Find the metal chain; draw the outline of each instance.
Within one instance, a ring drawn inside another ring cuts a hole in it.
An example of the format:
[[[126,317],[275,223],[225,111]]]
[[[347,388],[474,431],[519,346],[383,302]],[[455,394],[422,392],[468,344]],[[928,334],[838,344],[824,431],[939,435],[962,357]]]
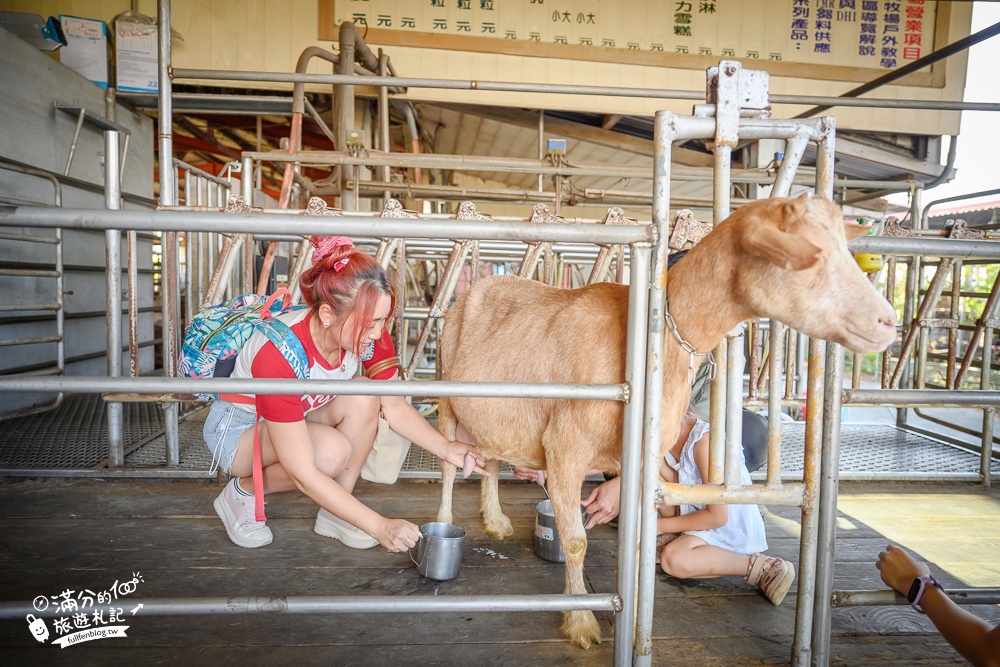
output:
[[[710,371],[709,380],[716,378],[717,365],[711,351],[700,353],[680,335],[676,324],[672,316],[669,312],[665,312],[665,318],[668,328],[677,340],[683,350],[689,353],[688,385],[693,385],[695,380],[698,366],[695,362],[695,357],[704,357],[704,359],[709,365]]]

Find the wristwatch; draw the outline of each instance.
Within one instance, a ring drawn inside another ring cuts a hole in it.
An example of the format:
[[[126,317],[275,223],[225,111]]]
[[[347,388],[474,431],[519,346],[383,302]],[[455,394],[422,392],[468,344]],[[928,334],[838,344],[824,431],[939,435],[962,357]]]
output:
[[[943,586],[931,575],[924,575],[914,579],[907,595],[907,599],[912,607],[921,614],[925,613],[920,606],[920,602],[928,584],[936,586],[944,592]]]

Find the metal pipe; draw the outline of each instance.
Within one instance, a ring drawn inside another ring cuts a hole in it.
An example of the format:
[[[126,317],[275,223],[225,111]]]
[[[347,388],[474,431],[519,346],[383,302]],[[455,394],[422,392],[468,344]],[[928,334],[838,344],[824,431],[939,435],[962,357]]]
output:
[[[177,167],[186,172],[190,172],[208,181],[228,189],[230,185],[229,181],[223,179],[208,172],[191,165],[183,161],[178,158],[174,157],[171,162]]]
[[[86,108],[81,108],[79,112],[78,118],[69,153],[66,166],[64,171],[64,175],[68,175],[70,170],[73,159],[82,127],[86,114]]]
[[[480,90],[496,92],[505,92],[624,97],[701,101],[705,100],[704,91],[595,86],[563,84],[465,80],[395,77],[387,81],[377,76],[278,73],[258,71],[233,71],[185,68],[173,68],[174,79],[245,81],[332,85],[351,83],[357,86],[389,86],[454,90]],[[770,94],[770,104],[811,105],[833,103],[837,106],[850,107],[923,109],[947,111],[961,110],[1000,111],[1000,104],[968,102],[934,101],[911,99],[847,98],[830,96],[786,95]]]
[[[588,594],[574,595],[551,594],[547,595],[389,596],[315,596],[164,598],[134,598],[143,604],[144,615],[155,616],[276,614],[398,613],[491,612],[542,612],[583,610],[616,611],[621,601],[613,594]],[[43,618],[53,618],[62,613],[58,605],[52,605],[43,611],[36,610],[31,602],[0,602],[0,619],[23,618],[27,613]],[[107,612],[116,605],[97,605],[92,607],[93,612]]]
[[[691,485],[668,483],[660,483],[665,505],[696,504],[772,504],[798,506],[802,504],[804,496],[804,486],[800,484],[789,484],[774,486],[743,486],[732,488],[727,485],[695,484]]]
[[[666,111],[660,111],[655,114],[654,127],[654,189],[653,224],[658,231],[652,253],[647,326],[644,419],[642,463],[639,547],[638,591],[642,593],[638,598],[634,647],[632,664],[638,667],[652,665],[652,625],[656,563],[655,550],[657,513],[654,507],[654,495],[659,482],[659,463],[661,447],[661,428],[664,387],[664,351],[667,273],[667,243],[670,220],[669,216],[671,156],[675,125],[675,115]]]
[[[120,377],[122,373],[122,324],[121,320],[122,304],[121,281],[121,230],[105,230],[106,250],[106,309],[108,342],[107,347],[107,373],[110,378]],[[106,130],[104,134],[105,162],[105,208],[118,211],[121,207],[121,187],[119,161],[119,136],[116,130]],[[124,464],[124,441],[123,406],[121,402],[110,402],[106,405],[108,424],[108,468],[121,468]]]
[[[858,406],[952,407],[979,407],[1000,405],[1000,391],[992,390],[966,390],[962,391],[929,389],[921,390],[897,389],[845,389],[842,393],[843,403]]]
[[[176,182],[172,165],[173,151],[172,128],[173,121],[171,65],[171,9],[170,0],[157,0],[158,70],[158,116],[160,181],[159,204],[168,206],[176,205]],[[177,292],[179,278],[177,269],[176,244],[176,230],[164,232],[161,238],[163,257],[161,276],[163,374],[168,378],[176,375],[175,362],[177,354],[176,328],[179,302]],[[176,467],[179,461],[178,404],[167,404],[164,408],[165,442],[167,466]],[[192,227],[187,225],[176,228],[183,229]]]
[[[366,395],[417,396],[508,397],[627,401],[626,385],[519,383],[484,383],[381,381],[377,383],[360,383],[347,380],[245,379],[221,378],[144,377],[135,378],[84,376],[51,378],[33,377],[0,377],[0,392],[21,392],[64,391],[68,393],[124,392],[161,394],[166,393],[178,394],[211,393]]]
[[[774,181],[774,185],[771,193],[771,197],[788,197],[797,171],[809,142],[809,137],[796,135],[791,137],[787,140],[785,153]]]
[[[843,346],[828,341],[826,353],[826,376],[824,392],[821,472],[819,494],[819,515],[815,595],[812,642],[812,661],[821,666],[829,663],[831,624],[831,610],[830,601],[833,588],[836,521],[839,484],[839,461],[841,410],[840,400],[843,381],[843,369],[844,355]]]
[[[645,318],[648,308],[651,250],[647,247],[633,247],[629,287],[629,302],[626,345],[625,380],[630,389],[630,398],[624,409],[624,421],[622,439],[622,460],[617,568],[617,590],[623,604],[615,619],[614,665],[625,666],[631,664],[634,642],[637,572],[634,546],[638,539],[639,493],[641,480],[643,411],[645,406],[645,356],[647,329]]]
[[[286,233],[308,235],[339,234],[372,238],[391,237],[434,239],[461,238],[471,240],[517,240],[525,242],[553,242],[630,245],[639,242],[648,242],[652,234],[650,226],[616,225],[603,226],[552,224],[548,225],[487,220],[466,221],[454,220],[421,220],[419,226],[406,219],[383,219],[364,216],[348,215],[334,217],[318,216],[286,216],[265,212],[257,214],[227,214],[202,212],[150,211],[135,210],[105,211],[84,209],[38,210],[31,207],[14,207],[0,210],[0,227],[58,227],[102,230],[127,228],[145,231],[195,229],[229,233],[238,232],[257,234],[272,232],[277,225]]]
[[[818,504],[820,477],[820,459],[822,447],[822,414],[825,367],[825,341],[809,339],[808,349],[807,408],[803,473],[804,493],[802,508],[798,587],[791,663],[793,667],[805,667],[811,664],[812,636],[817,557]]]
[[[128,230],[126,234],[127,242],[127,293],[128,325],[129,369],[129,375],[135,377],[139,375],[139,347],[140,343],[138,329],[138,256],[137,233],[133,230]]]
[[[728,368],[727,389],[725,456],[725,484],[728,489],[738,490],[742,485],[741,476],[743,455],[742,444],[742,407],[744,354],[743,349],[744,339],[742,326],[738,326],[735,335],[728,336],[725,341],[728,347],[727,364]]]
[[[768,438],[767,483],[770,487],[781,484],[781,468],[780,464],[781,450],[781,400],[782,396],[780,388],[783,359],[783,339],[787,327],[778,321],[771,318],[768,336],[770,352],[769,362],[768,395]]]
[[[873,591],[838,591],[833,593],[832,600],[832,607],[879,606],[902,606],[910,604],[906,597],[892,590],[875,590]],[[962,605],[991,605],[1000,603],[1000,588],[974,588],[954,589],[950,588],[944,593],[953,601]]]

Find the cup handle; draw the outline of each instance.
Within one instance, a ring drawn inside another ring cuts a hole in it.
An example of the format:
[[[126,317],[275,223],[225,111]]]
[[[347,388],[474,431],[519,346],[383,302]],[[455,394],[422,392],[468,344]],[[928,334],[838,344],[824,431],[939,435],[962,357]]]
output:
[[[413,558],[412,551],[412,547],[411,549],[407,549],[407,553],[410,559],[414,564],[415,566],[419,567],[419,563]]]

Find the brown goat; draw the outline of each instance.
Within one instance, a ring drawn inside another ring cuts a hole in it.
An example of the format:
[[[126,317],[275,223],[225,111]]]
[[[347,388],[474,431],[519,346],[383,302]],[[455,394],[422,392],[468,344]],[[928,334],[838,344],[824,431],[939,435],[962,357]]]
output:
[[[896,312],[865,278],[846,245],[847,237],[861,236],[868,228],[844,223],[838,206],[822,198],[772,199],[745,204],[707,236],[670,272],[667,288],[669,309],[683,338],[700,351],[709,351],[736,325],[751,318],[772,317],[812,337],[827,339],[859,351],[881,351],[895,340]],[[447,312],[441,343],[445,381],[614,384],[623,382],[628,298],[627,286],[604,283],[571,290],[559,289],[509,275],[480,281]],[[481,509],[487,533],[500,540],[514,531],[500,507],[496,482],[500,461],[546,470],[562,548],[566,556],[566,594],[585,594],[582,572],[587,543],[579,509],[582,483],[588,470],[620,472],[623,404],[611,401],[585,400],[441,397],[438,428],[447,439],[468,438],[488,460],[489,477],[483,479]],[[690,356],[668,332],[665,341],[661,433],[661,452],[676,442],[680,421],[691,394],[687,379]],[[584,649],[602,639],[597,620],[590,611],[566,612],[562,631]],[[443,493],[437,521],[451,522],[452,486],[457,469],[443,462]]]

